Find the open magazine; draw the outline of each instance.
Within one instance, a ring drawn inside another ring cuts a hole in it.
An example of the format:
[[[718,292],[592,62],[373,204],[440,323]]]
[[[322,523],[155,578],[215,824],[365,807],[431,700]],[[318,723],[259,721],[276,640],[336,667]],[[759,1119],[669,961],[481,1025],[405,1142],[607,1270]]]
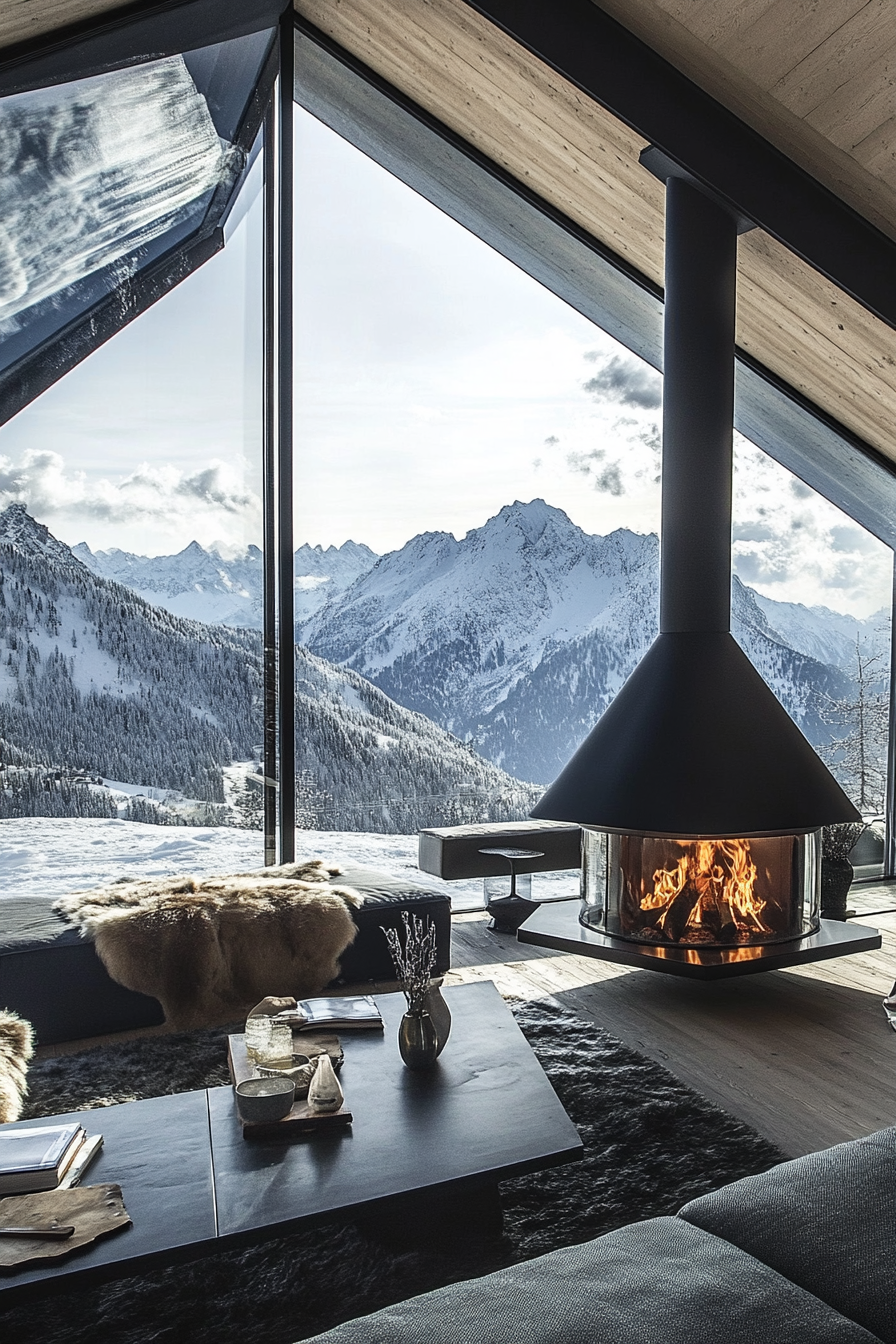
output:
[[[348,996],[344,997],[321,997],[297,1002],[295,1009],[287,1009],[275,1015],[278,1020],[287,1021],[295,1030],[314,1029],[383,1028],[383,1019],[376,1004],[371,996]]]

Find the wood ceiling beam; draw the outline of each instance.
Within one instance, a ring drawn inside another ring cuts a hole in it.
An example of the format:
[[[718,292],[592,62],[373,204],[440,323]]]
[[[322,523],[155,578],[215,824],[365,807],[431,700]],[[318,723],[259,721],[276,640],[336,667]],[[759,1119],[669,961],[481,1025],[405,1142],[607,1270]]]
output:
[[[463,0],[468,5],[680,165],[889,326],[896,327],[896,243],[746,125],[645,44],[589,0],[553,0],[549,7],[540,0]]]

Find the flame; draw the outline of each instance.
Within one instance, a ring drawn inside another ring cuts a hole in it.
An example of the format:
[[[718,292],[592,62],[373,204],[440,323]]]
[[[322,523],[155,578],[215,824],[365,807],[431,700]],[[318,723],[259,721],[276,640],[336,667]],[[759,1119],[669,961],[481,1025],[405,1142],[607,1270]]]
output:
[[[662,910],[656,926],[676,942],[699,940],[701,933],[710,941],[736,942],[755,934],[770,934],[772,930],[761,917],[767,903],[755,894],[757,868],[752,859],[749,841],[744,839],[673,841],[683,852],[675,866],[658,868],[653,875],[653,889],[642,896],[639,907],[643,910]],[[676,900],[685,891],[686,896],[677,915],[673,916]],[[683,927],[670,927],[679,925],[686,910],[687,917]]]

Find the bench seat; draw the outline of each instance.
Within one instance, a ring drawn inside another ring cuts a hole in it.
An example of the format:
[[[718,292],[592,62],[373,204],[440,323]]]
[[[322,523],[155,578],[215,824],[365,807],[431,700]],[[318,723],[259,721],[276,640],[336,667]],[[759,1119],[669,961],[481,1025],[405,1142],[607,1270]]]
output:
[[[40,1046],[160,1024],[164,1019],[157,999],[124,988],[109,977],[91,942],[81,938],[76,928],[53,911],[53,897],[10,898],[0,903],[0,1007],[14,1011],[32,1023]],[[341,958],[341,974],[335,987],[394,980],[395,974],[381,926],[400,928],[403,910],[431,917],[435,922],[438,952],[435,973],[442,975],[450,968],[450,898],[418,884],[360,867],[346,867],[332,882],[353,887],[364,896],[364,906],[352,912],[359,934]]]

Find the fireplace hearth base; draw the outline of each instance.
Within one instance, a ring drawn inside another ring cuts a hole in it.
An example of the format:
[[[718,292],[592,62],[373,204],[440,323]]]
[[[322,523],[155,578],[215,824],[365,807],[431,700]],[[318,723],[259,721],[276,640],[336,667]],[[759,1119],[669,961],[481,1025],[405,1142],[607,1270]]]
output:
[[[653,971],[696,979],[713,980],[795,966],[881,948],[882,940],[879,931],[870,927],[822,919],[818,932],[788,942],[721,949],[638,943],[600,933],[579,922],[580,901],[547,902],[518,929],[518,941]]]

